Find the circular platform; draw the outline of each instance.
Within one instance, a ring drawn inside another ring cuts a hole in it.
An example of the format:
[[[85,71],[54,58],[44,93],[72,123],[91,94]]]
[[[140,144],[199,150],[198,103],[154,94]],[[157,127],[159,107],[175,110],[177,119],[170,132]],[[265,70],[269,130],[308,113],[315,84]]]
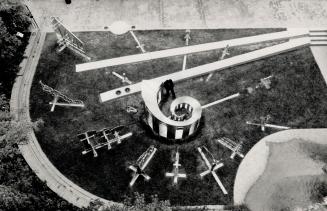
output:
[[[117,22],[113,22],[109,27],[109,29],[113,34],[117,35],[121,35],[127,33],[131,28],[131,26],[127,23],[123,21],[115,21]]]

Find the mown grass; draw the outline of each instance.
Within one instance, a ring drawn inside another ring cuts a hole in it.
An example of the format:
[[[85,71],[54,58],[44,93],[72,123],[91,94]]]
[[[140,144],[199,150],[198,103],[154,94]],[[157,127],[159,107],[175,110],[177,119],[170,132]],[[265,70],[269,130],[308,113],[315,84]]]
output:
[[[79,73],[75,73],[75,64],[82,63],[80,59],[66,50],[60,54],[55,53],[55,35],[48,34],[38,66],[31,93],[31,114],[33,119],[42,118],[45,122],[45,127],[36,135],[44,151],[57,168],[69,178],[82,187],[91,192],[108,199],[118,201],[135,191],[149,195],[158,194],[160,199],[168,199],[175,205],[216,204],[232,204],[234,179],[240,160],[233,161],[229,159],[230,152],[213,141],[215,137],[226,136],[238,141],[244,141],[244,152],[248,151],[255,143],[265,136],[277,131],[269,129],[264,133],[257,128],[246,125],[244,121],[258,119],[261,115],[271,114],[273,123],[290,126],[296,128],[327,127],[326,118],[327,99],[326,85],[308,47],[306,48],[215,73],[208,84],[196,78],[175,85],[177,96],[188,95],[194,97],[204,104],[238,92],[243,88],[258,83],[260,79],[272,74],[277,78],[272,90],[260,90],[248,97],[242,97],[204,110],[203,126],[197,135],[188,143],[179,146],[181,157],[180,161],[188,176],[187,180],[181,180],[178,187],[173,187],[171,179],[164,178],[164,173],[172,170],[172,156],[176,146],[162,144],[143,127],[139,120],[141,114],[133,116],[125,112],[126,105],[136,105],[142,111],[140,94],[111,102],[99,103],[99,93],[122,86],[121,82],[111,75],[111,71],[125,72],[129,79],[136,82],[181,70],[183,57],[175,57]],[[96,60],[140,53],[130,35],[115,36],[107,32],[87,32],[76,34],[86,43],[87,53]],[[128,125],[134,136],[110,151],[100,150],[98,159],[91,155],[81,156],[82,146],[76,138],[76,134],[93,129],[97,130],[106,127],[110,128],[121,124]],[[184,46],[182,30],[166,31],[149,31],[135,32],[148,51]],[[201,181],[198,174],[205,169],[195,147],[203,144],[207,145],[216,157],[224,160],[225,165],[218,173],[230,195],[224,196],[212,177],[208,176]],[[276,29],[245,29],[241,30],[193,30],[191,44],[201,43],[276,31]],[[133,189],[127,188],[131,177],[131,172],[127,170],[127,166],[146,150],[151,143],[159,149],[146,171],[152,178],[149,183],[139,179]],[[56,107],[55,112],[50,112],[48,103],[53,98],[42,91],[38,83],[40,80],[74,98],[84,100],[86,109],[61,107]],[[219,51],[210,51],[189,56],[187,68],[215,61],[220,57]],[[231,56],[257,49],[267,45],[255,45],[231,49]]]

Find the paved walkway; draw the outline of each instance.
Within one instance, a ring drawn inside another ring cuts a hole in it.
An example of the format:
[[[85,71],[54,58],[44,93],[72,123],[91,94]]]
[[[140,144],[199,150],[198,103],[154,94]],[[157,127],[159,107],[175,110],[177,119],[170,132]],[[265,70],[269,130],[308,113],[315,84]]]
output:
[[[72,0],[72,4],[66,5],[64,0],[23,0],[29,7],[38,23],[45,31],[50,30],[49,25],[49,16],[59,16],[67,26],[73,31],[104,30],[104,27],[111,25],[114,21],[121,20],[127,21],[138,29],[186,28],[235,28],[270,27],[323,27],[327,25],[327,0],[219,0],[113,0]]]

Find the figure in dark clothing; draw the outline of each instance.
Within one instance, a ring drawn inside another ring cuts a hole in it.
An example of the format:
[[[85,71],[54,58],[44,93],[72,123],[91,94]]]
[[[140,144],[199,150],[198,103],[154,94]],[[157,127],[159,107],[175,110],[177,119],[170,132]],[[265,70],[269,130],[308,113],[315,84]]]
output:
[[[171,94],[173,99],[174,99],[176,98],[174,90],[174,84],[172,80],[170,79],[168,80],[166,80],[163,84],[163,86],[165,89],[168,96],[170,91]]]

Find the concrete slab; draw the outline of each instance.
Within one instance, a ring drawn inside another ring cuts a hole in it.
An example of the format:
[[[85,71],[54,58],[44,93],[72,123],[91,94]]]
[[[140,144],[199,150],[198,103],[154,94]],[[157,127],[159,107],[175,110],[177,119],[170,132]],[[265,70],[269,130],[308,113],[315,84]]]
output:
[[[164,27],[173,28],[187,28],[191,26],[193,27],[191,28],[199,28],[206,27],[206,23],[205,18],[202,13],[203,7],[202,0],[178,0],[180,1],[172,0],[165,0],[163,1],[164,11],[164,20],[163,25]],[[177,21],[179,20],[185,20],[183,21]]]
[[[327,55],[327,46],[311,46],[310,48],[320,70],[324,79],[326,82],[327,84],[327,59],[326,61]]]
[[[108,26],[115,21],[120,20],[128,21],[131,25],[136,25],[138,29],[186,28],[243,28],[266,27],[322,27],[327,25],[327,0],[312,1],[304,0],[200,0],[182,0],[178,1],[170,0],[80,0],[72,0],[71,5],[66,5],[64,0],[23,0],[30,9],[37,22],[44,31],[51,31],[49,24],[49,16],[59,16],[67,26],[73,31],[84,31],[103,30],[105,26]]]

